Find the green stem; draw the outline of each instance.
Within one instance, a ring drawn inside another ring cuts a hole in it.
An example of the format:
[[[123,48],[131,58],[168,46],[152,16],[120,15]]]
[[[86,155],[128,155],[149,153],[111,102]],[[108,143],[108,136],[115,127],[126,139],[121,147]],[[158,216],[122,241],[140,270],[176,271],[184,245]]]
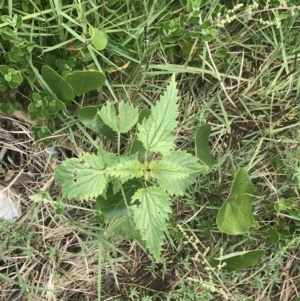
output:
[[[118,150],[118,162],[120,162],[120,144],[121,134],[122,133],[118,132],[118,142],[117,140],[118,148],[117,152]]]
[[[122,184],[120,184],[120,187],[121,191],[124,201],[125,205],[127,210],[128,216],[131,216],[131,213],[127,200]]]

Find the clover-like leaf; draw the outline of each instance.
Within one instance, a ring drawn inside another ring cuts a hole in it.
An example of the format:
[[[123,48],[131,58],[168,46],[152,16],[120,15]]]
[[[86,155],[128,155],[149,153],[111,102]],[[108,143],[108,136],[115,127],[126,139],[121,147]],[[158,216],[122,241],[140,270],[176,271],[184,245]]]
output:
[[[151,186],[152,187],[142,188],[136,191],[132,198],[132,202],[138,201],[141,203],[137,206],[132,206],[134,213],[134,220],[136,227],[140,232],[141,238],[145,241],[147,246],[157,262],[160,262],[160,257],[161,247],[163,243],[164,231],[166,231],[166,222],[168,218],[168,214],[171,213],[170,204],[170,199],[167,193],[159,187]]]
[[[232,185],[230,194],[228,198],[224,203],[218,213],[216,222],[219,229],[223,232],[230,235],[235,235],[247,232],[254,223],[252,208],[252,201],[255,192],[255,188],[252,183],[246,169],[240,168],[235,177],[234,181]]]
[[[61,165],[56,168],[55,173],[55,177],[61,186],[63,194],[70,199],[71,198],[75,198],[81,200],[95,197],[102,194],[107,184],[107,178],[104,172],[104,170],[108,164],[108,156],[105,156],[104,152],[102,152],[103,156],[102,157],[92,154],[87,153],[83,155],[78,158],[74,158],[65,160]]]
[[[162,154],[167,154],[169,151],[174,149],[174,144],[175,138],[172,134],[172,131],[176,128],[177,123],[176,119],[178,115],[178,107],[177,103],[178,99],[175,78],[173,74],[171,81],[166,90],[156,105],[152,107],[150,117],[143,120],[142,124],[138,124],[138,138],[143,144],[146,150],[154,152],[158,152]]]
[[[102,108],[98,113],[102,119],[104,123],[114,130],[115,132],[124,133],[128,132],[137,122],[138,120],[138,108],[130,104],[126,104],[123,100],[119,103],[119,107],[118,109],[119,113],[117,114],[116,110],[115,105],[111,102],[102,107]]]

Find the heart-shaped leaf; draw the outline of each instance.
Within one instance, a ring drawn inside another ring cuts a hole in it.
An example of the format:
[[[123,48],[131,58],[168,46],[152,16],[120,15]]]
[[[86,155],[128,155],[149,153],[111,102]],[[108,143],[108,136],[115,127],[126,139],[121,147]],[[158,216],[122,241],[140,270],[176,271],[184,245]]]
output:
[[[103,73],[96,71],[74,71],[74,72],[67,75],[66,77],[66,81],[74,90],[77,96],[79,96],[90,91],[100,88],[104,85],[106,79]]]
[[[61,77],[58,73],[48,66],[44,65],[41,70],[41,73],[44,80],[52,91],[53,93],[57,95],[58,99],[68,101],[73,99],[74,98],[74,94],[73,90],[69,84],[67,83],[65,79]]]
[[[92,37],[92,42],[94,46],[97,50],[101,50],[105,49],[108,41],[108,37],[106,33],[104,31],[94,28],[89,27],[89,32]]]
[[[195,141],[196,155],[199,159],[202,164],[207,166],[208,168],[207,172],[209,172],[217,162],[217,161],[213,159],[210,153],[210,148],[209,143],[208,143],[211,130],[211,129],[210,125],[206,124],[202,124],[198,129],[195,136]]]
[[[214,267],[221,263],[225,262],[226,264],[223,268],[230,271],[234,271],[246,268],[257,263],[265,254],[265,250],[252,250],[248,251],[236,252],[216,258],[212,258],[209,262]]]
[[[218,213],[216,222],[219,229],[223,232],[230,235],[235,235],[247,232],[254,223],[252,208],[252,202],[253,196],[255,189],[246,170],[242,168],[238,170],[232,185],[230,194],[228,198],[224,203]]]

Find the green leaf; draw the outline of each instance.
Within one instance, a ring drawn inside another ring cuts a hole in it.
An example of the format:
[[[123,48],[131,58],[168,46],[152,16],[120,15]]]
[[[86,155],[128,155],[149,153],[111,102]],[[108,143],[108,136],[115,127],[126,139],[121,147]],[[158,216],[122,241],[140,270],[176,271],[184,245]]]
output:
[[[165,157],[158,161],[154,161],[150,162],[149,166],[150,172],[150,176],[158,179],[158,182],[161,187],[167,190],[171,194],[179,195],[183,195],[185,190],[191,185],[197,175],[203,168],[200,164],[197,163],[197,158],[183,151],[176,150],[178,151],[173,151]]]
[[[20,29],[21,28],[23,24],[23,20],[21,16],[19,15],[17,16],[16,17],[16,29]]]
[[[8,41],[16,38],[16,33],[10,28],[6,27],[6,28],[1,29],[0,33],[3,40]]]
[[[121,162],[107,168],[106,171],[110,176],[118,177],[119,178],[124,182],[130,179],[135,177],[139,178],[143,176],[144,174],[145,168],[145,164],[139,162],[137,158],[137,155],[132,155],[128,156],[122,156],[121,158]]]
[[[172,134],[172,132],[175,128],[177,124],[176,119],[178,115],[178,107],[177,103],[178,99],[175,78],[173,74],[171,81],[163,95],[161,96],[160,100],[151,110],[151,114],[149,118],[143,120],[142,125],[138,124],[138,138],[143,144],[146,150],[154,152],[158,152],[164,155],[168,153],[169,151],[174,149],[174,144],[175,138]]]
[[[78,117],[81,122],[87,127],[91,129],[96,133],[104,136],[111,140],[115,140],[116,134],[112,129],[105,124],[98,113],[98,109],[99,111],[103,105],[99,106],[88,106],[80,109],[78,113]]]
[[[193,2],[192,6],[193,4],[193,9],[197,11],[198,11],[201,5],[202,0],[194,0],[191,2]]]
[[[191,13],[189,12],[192,12],[193,6],[193,0],[187,0],[187,8],[186,6],[187,12]]]
[[[290,215],[297,217],[299,216],[299,211],[298,210],[294,208],[291,208],[287,210]]]
[[[202,41],[206,42],[210,42],[212,39],[212,37],[208,34],[203,35],[201,37]]]
[[[142,121],[146,118],[148,118],[151,114],[151,110],[147,109],[144,109],[140,111],[139,116],[138,123],[141,124],[142,124]]]
[[[7,82],[10,82],[12,80],[12,76],[9,72],[8,74],[5,74],[4,77]]]
[[[166,228],[166,222],[168,218],[168,214],[171,213],[170,204],[170,200],[168,194],[158,187],[152,186],[153,187],[141,188],[135,193],[132,198],[132,202],[138,200],[141,204],[138,206],[133,206],[134,214],[134,220],[136,227],[140,232],[141,237],[146,243],[146,245],[155,258],[156,262],[160,262],[160,254]]]
[[[293,207],[294,201],[294,200],[290,198],[288,199],[279,199],[274,205],[274,209],[279,213],[281,211],[283,211],[289,209]]]
[[[278,242],[280,238],[280,235],[276,229],[272,227],[270,227],[267,231],[268,238],[267,242],[271,244],[274,244]]]
[[[137,139],[137,136],[135,136],[134,140],[131,147],[130,153],[133,154],[138,153],[138,157],[141,162],[144,157],[146,151],[142,143],[142,142]],[[140,112],[138,122],[141,125],[144,118],[148,118],[151,114],[151,111],[148,109],[144,109]]]
[[[61,185],[63,194],[70,199],[75,198],[81,200],[95,197],[99,195],[103,192],[106,187],[107,183],[107,179],[104,173],[104,170],[107,166],[109,162],[108,155],[107,156],[104,151],[99,153],[99,157],[93,154],[86,153],[78,158],[74,158],[65,160],[61,165],[56,168],[55,173],[55,178],[59,183]]]
[[[12,20],[10,16],[6,15],[2,15],[0,18],[2,22],[9,23],[11,23],[11,19]]]
[[[124,199],[125,195],[127,203],[129,203],[133,195],[136,191],[142,187],[141,181],[134,179],[128,181],[122,185],[124,195],[121,190],[115,193],[111,182],[106,192],[106,198],[102,195],[97,197],[97,206],[100,210],[105,215],[106,219],[110,221],[121,216],[128,215],[128,211]]]
[[[124,216],[119,218],[114,222],[114,223],[109,226],[107,230],[107,234],[110,236],[117,236],[115,235],[121,236],[126,239],[133,239],[141,242],[141,238],[138,231],[135,228],[134,222],[132,216]]]
[[[255,189],[246,170],[242,168],[238,170],[232,185],[230,194],[228,198],[224,203],[218,213],[216,222],[219,229],[223,232],[230,235],[235,235],[247,232],[254,223],[252,208],[252,201]]]
[[[107,125],[115,131],[121,133],[125,133],[129,131],[137,122],[138,120],[138,108],[130,104],[126,104],[123,100],[119,103],[119,114],[117,115],[115,107],[115,105],[111,102],[102,107],[102,108],[98,113],[102,119],[105,123]]]
[[[100,72],[96,71],[74,71],[66,76],[66,82],[72,87],[76,94],[78,96],[82,95],[90,91],[101,88],[104,84],[106,80],[106,78],[104,74]]]
[[[57,95],[58,99],[68,101],[74,99],[74,93],[71,87],[58,73],[48,66],[44,65],[41,70],[41,73],[44,80],[52,91],[53,93]]]
[[[212,157],[210,153],[210,148],[209,143],[208,143],[211,130],[211,129],[210,125],[206,124],[202,124],[197,130],[195,137],[195,143],[196,155],[204,166],[207,166],[207,172],[209,172],[217,162]]]
[[[265,251],[258,249],[260,250],[255,250],[236,252],[220,257],[214,258],[209,261],[212,266],[214,267],[221,263],[225,262],[227,264],[222,268],[230,271],[234,271],[244,269],[255,264],[265,255]]]
[[[211,25],[211,21],[208,19],[207,19],[202,23],[201,28],[202,29],[208,29]]]
[[[89,30],[89,32],[92,37],[92,42],[94,46],[97,50],[101,50],[105,49],[108,41],[108,37],[106,33],[104,31],[94,28],[90,27]]]
[[[101,144],[98,148],[97,155],[101,161],[104,166],[105,164],[105,167],[110,166],[108,165],[113,164],[117,162],[116,154],[112,153],[113,152],[108,152],[104,149],[102,145]]]
[[[213,37],[217,36],[219,33],[216,29],[212,28],[210,29],[209,30],[209,35],[211,35]]]
[[[21,2],[22,4],[22,8],[24,12],[28,13],[29,9],[29,3],[21,1],[23,2]]]
[[[4,55],[6,56],[4,56],[7,61],[12,62],[19,62],[22,58],[19,54],[19,53],[14,52],[5,53],[9,56]]]
[[[51,133],[47,127],[48,126],[42,125],[44,126],[33,126],[31,129],[34,134],[34,140],[37,141],[41,139],[43,139],[43,143],[46,145],[51,142],[51,140],[45,138],[49,138],[51,135]]]

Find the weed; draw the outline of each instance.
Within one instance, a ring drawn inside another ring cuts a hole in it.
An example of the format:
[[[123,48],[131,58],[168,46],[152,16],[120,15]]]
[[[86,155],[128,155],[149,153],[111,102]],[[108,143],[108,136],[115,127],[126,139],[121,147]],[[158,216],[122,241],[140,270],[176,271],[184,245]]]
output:
[[[9,169],[18,174],[22,169],[35,174],[34,180],[17,188],[24,216],[14,224],[0,224],[0,300],[22,295],[29,300],[106,300],[110,298],[128,300],[224,300],[223,294],[212,291],[222,289],[232,300],[299,300],[299,285],[297,268],[299,219],[299,71],[299,6],[297,0],[247,1],[143,1],[134,0],[120,1],[16,1],[1,1],[0,32],[1,39],[0,74],[0,181],[9,186],[5,179]],[[139,268],[144,265],[145,257],[162,262],[160,267],[148,262],[149,268],[142,271],[148,282],[138,282],[135,277]],[[154,125],[163,114],[162,123],[169,121],[171,126],[165,131],[157,126],[155,135],[149,135]],[[58,151],[54,159],[40,142],[51,145]],[[172,73],[177,79],[171,83],[178,91],[172,92],[168,83]],[[157,138],[158,147],[154,148],[150,138]],[[181,165],[174,159],[180,153]],[[107,292],[107,283],[111,284],[112,292]],[[185,159],[193,166],[186,168]],[[163,288],[153,285],[157,280]],[[61,185],[54,181],[53,172]],[[168,111],[162,104],[170,104]],[[159,143],[166,142],[170,149]]]

